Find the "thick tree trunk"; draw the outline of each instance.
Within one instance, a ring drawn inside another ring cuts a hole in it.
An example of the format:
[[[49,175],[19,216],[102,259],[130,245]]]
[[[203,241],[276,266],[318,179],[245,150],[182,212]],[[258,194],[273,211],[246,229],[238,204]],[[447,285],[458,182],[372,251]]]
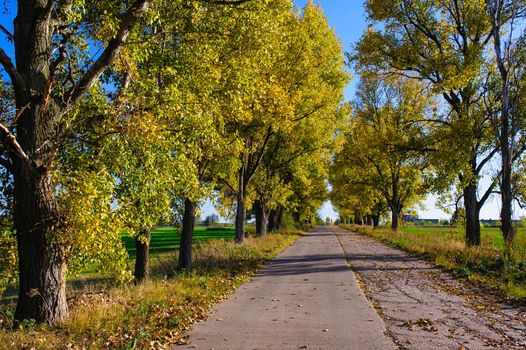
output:
[[[66,260],[64,246],[58,241],[59,237],[60,223],[55,193],[55,187],[49,174],[44,171],[30,167],[26,164],[19,162],[14,177],[15,203],[14,218],[17,235],[19,266],[19,280],[18,301],[15,313],[15,320],[33,319],[39,322],[55,323],[63,320],[68,315],[65,288]]]
[[[246,187],[245,180],[245,166],[243,165],[239,171],[238,180],[237,206],[236,210],[235,227],[235,242],[239,244],[243,243],[244,239],[245,223],[246,213],[245,191]]]
[[[256,227],[256,236],[258,237],[262,237],[266,235],[267,231],[267,227],[269,215],[269,211],[268,211],[264,202],[260,201],[256,201],[254,205],[255,205]]]
[[[477,188],[476,184],[470,184],[463,190],[465,214],[466,218],[466,225],[465,230],[466,244],[469,246],[476,246],[480,245],[481,238],[480,237],[480,221],[479,217],[480,211],[479,205],[477,199]]]
[[[190,270],[192,267],[192,244],[194,228],[195,220],[195,210],[196,208],[195,203],[188,198],[185,198],[185,203],[181,235],[180,244],[179,258],[179,262],[178,269],[182,270],[183,269]]]
[[[136,283],[140,283],[149,277],[149,250],[151,234],[151,229],[149,228],[140,232],[140,233],[135,239],[136,253],[134,275]]]
[[[372,226],[373,226],[373,219],[371,215],[367,215],[366,218],[367,225]]]

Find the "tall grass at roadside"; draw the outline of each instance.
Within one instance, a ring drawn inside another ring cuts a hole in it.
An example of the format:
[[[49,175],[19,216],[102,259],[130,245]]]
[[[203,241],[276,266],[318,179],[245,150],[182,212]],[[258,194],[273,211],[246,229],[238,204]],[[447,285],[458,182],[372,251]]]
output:
[[[177,256],[173,255],[157,259],[153,262],[151,279],[139,285],[109,285],[104,283],[88,286],[70,296],[70,318],[59,326],[28,326],[24,329],[13,331],[9,329],[11,311],[4,306],[0,314],[0,348],[21,349],[164,349],[177,342],[184,342],[184,333],[195,321],[205,318],[207,310],[214,304],[226,297],[239,285],[250,278],[262,265],[300,237],[300,232],[281,232],[257,239],[249,238],[244,245],[236,245],[230,241],[217,240],[195,247],[195,263],[193,272],[178,272],[176,268]]]
[[[382,228],[374,229],[368,226],[340,225],[343,228],[365,234],[414,254],[428,258],[440,266],[457,273],[461,276],[498,290],[511,301],[526,303],[526,231],[520,230],[517,235],[510,255],[504,254],[504,242],[499,228],[483,228],[481,234],[482,241],[480,247],[467,247],[464,242],[462,229],[405,227],[397,232]]]

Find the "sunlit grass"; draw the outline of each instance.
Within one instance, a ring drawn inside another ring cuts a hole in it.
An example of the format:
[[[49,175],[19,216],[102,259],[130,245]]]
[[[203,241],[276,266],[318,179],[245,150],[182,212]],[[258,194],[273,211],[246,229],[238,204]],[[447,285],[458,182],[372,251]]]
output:
[[[166,227],[161,227],[151,232],[150,253],[151,256],[172,252],[180,247],[179,246],[181,232],[180,228]],[[216,239],[221,239],[230,240],[234,239],[235,231],[233,227],[228,227],[220,229],[208,229],[205,227],[196,227],[194,230],[194,242],[199,242],[201,243]],[[135,257],[136,251],[134,239],[129,236],[125,233],[122,234],[124,243],[130,257]]]

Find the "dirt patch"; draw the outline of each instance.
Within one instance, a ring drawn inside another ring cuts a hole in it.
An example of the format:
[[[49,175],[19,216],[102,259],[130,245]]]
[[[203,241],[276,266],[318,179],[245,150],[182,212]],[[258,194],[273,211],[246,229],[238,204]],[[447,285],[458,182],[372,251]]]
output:
[[[495,348],[510,349],[526,349],[526,308],[504,304],[496,300],[494,296],[464,281],[460,281],[450,274],[421,259],[409,255],[401,250],[388,246],[369,237],[346,231],[338,231],[339,239],[346,253],[349,262],[361,281],[364,292],[383,319],[390,335],[402,349],[487,349]]]

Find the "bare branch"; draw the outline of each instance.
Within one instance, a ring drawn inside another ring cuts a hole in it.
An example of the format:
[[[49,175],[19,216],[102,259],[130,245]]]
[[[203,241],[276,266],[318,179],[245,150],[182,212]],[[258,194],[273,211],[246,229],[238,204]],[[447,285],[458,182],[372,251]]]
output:
[[[31,163],[31,161],[18,142],[15,135],[4,125],[0,122],[0,129],[3,133],[6,141],[10,142],[9,143],[14,149],[16,153],[20,158],[28,163]]]
[[[0,63],[9,76],[12,82],[15,89],[25,89],[25,83],[22,77],[17,70],[11,59],[1,47],[0,49]]]
[[[13,34],[12,34],[2,25],[0,25],[0,31],[2,31],[7,37],[10,42],[13,42],[14,41],[14,37]]]

